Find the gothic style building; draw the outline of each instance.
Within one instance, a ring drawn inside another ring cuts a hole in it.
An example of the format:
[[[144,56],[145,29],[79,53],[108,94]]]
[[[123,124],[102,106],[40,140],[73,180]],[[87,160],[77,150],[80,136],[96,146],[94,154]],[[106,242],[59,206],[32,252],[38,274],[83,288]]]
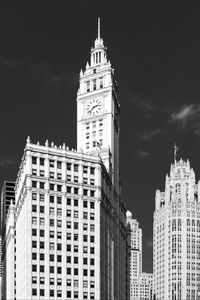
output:
[[[90,53],[90,62],[86,64],[85,70],[80,72],[80,84],[77,96],[77,150],[71,150],[64,144],[57,146],[46,141],[45,145],[35,144],[28,138],[17,177],[15,189],[15,205],[11,205],[6,221],[7,229],[7,251],[9,255],[5,255],[7,267],[6,275],[13,283],[7,287],[6,295],[7,299],[96,299],[129,300],[129,266],[127,248],[126,214],[125,205],[121,197],[119,171],[119,137],[120,129],[119,124],[120,108],[114,71],[107,57],[107,50],[100,35],[100,23],[98,23],[98,36]],[[14,261],[14,238],[13,219],[16,232],[16,252]],[[14,275],[16,263],[16,278]]]
[[[200,182],[195,183],[195,173],[190,167],[190,162],[181,160],[175,161],[170,170],[170,176],[166,176],[165,192],[156,191],[153,233],[153,262],[154,284],[155,294],[156,300],[177,300],[181,299],[190,300],[196,300],[200,299]]]

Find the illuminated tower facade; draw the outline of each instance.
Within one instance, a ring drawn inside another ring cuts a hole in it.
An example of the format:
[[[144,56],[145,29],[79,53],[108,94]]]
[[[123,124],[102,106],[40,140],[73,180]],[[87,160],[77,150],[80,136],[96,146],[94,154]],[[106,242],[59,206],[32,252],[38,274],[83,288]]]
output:
[[[200,299],[200,181],[196,185],[194,171],[190,167],[190,162],[181,160],[175,161],[170,170],[170,176],[166,175],[165,192],[156,191],[154,219],[153,232],[153,261],[154,287],[156,300],[190,300],[195,300]]]

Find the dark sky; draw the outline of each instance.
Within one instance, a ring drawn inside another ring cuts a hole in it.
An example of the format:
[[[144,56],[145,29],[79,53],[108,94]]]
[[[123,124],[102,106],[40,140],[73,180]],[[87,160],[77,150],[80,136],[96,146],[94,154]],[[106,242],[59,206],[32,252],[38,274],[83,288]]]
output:
[[[170,165],[173,160],[173,143],[177,143],[180,149],[177,156],[189,159],[196,173],[197,179],[200,178],[199,160],[200,144],[200,20],[199,16],[200,4],[190,1],[117,1],[73,0],[71,1],[5,1],[0,3],[0,128],[0,183],[8,179],[15,180],[25,144],[27,136],[31,136],[33,142],[45,143],[46,138],[58,145],[65,141],[70,147],[76,148],[76,97],[80,69],[84,68],[89,57],[90,50],[97,35],[97,16],[101,17],[101,30],[112,65],[115,69],[119,88],[121,108],[121,139],[120,156],[123,187],[123,196],[128,208],[138,220],[143,231],[143,271],[152,271],[152,223],[154,207],[154,198],[156,189],[164,189],[165,176],[169,171]]]

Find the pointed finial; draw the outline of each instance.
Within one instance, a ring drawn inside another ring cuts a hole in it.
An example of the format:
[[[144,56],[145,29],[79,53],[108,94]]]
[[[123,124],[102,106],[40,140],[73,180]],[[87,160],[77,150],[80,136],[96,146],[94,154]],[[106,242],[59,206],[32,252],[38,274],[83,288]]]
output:
[[[26,142],[29,143],[30,143],[30,136],[28,136]]]
[[[176,161],[177,153],[179,149],[176,144],[175,142],[174,145],[174,164]]]
[[[98,40],[100,40],[100,16],[98,19]]]

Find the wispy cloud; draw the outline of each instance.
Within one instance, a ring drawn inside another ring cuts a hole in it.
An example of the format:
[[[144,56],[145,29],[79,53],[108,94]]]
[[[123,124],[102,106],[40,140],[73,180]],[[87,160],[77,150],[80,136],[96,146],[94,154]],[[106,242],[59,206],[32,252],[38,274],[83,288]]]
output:
[[[5,159],[1,159],[0,162],[0,167],[8,167],[8,166],[16,164],[16,161],[14,159],[4,158]]]
[[[151,99],[148,98],[144,96],[137,94],[135,95],[127,94],[128,99],[129,97],[129,103],[130,101],[131,105],[137,105],[140,109],[148,112],[153,111],[157,109],[153,104],[151,100]]]
[[[156,136],[157,136],[161,134],[164,134],[168,131],[165,129],[157,128],[157,129],[149,131],[146,131],[141,134],[141,136],[142,140],[147,141],[149,141]]]
[[[139,159],[144,159],[150,156],[150,153],[147,152],[143,150],[140,150],[136,151],[134,154],[133,152],[133,156]]]
[[[175,111],[171,113],[169,123],[177,123],[180,127],[181,129],[185,129],[185,127],[190,123],[188,122],[195,121],[200,122],[200,104],[198,104],[192,103],[194,104],[187,105],[183,105],[180,107]],[[199,127],[199,123],[196,123],[197,127]]]

